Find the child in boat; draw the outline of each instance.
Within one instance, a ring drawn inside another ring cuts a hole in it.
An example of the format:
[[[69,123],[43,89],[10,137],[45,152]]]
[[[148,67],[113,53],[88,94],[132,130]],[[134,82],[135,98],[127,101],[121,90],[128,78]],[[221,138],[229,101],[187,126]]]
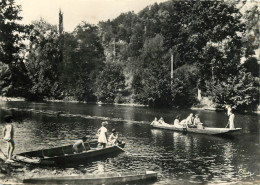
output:
[[[118,143],[118,135],[116,131],[116,129],[112,129],[112,133],[109,138],[108,140],[111,145],[114,146],[112,145],[117,145]]]
[[[8,115],[4,117],[5,127],[4,125],[3,134],[4,138],[2,139],[7,142],[8,158],[6,162],[15,162],[12,159],[13,152],[15,148],[14,137],[14,129],[12,123],[11,125],[12,120],[12,116]]]
[[[194,120],[194,125],[198,127],[196,128],[203,129],[203,123],[200,121],[199,114],[196,114]]]
[[[154,121],[150,124],[153,125],[158,125],[159,123],[157,119],[157,117],[155,117]]]
[[[84,150],[85,151],[86,151],[86,147],[85,147],[84,143],[87,139],[88,138],[84,137],[82,139],[77,141],[73,146],[73,151],[76,153],[80,153],[79,147],[82,146]]]
[[[97,133],[98,137],[98,141],[99,145],[98,143],[99,147],[101,144],[102,148],[105,148],[107,143],[107,131],[106,124],[107,126],[108,122],[102,122],[102,125],[100,129],[98,129],[98,135]]]

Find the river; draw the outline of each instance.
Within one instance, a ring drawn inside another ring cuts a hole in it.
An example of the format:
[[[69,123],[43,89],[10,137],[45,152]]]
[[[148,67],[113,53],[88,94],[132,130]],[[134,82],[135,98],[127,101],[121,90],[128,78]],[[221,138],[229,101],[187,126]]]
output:
[[[14,116],[16,120],[14,124],[15,130],[16,153],[69,144],[71,144],[83,136],[94,137],[103,120],[109,121],[108,129],[111,133],[112,127],[117,130],[120,138],[126,142],[125,150],[128,151],[120,154],[115,157],[76,166],[41,168],[37,169],[38,173],[53,173],[53,171],[61,173],[72,169],[77,173],[93,173],[114,172],[142,170],[152,170],[158,172],[158,180],[149,184],[171,184],[209,184],[239,182],[259,182],[260,178],[260,136],[259,132],[260,124],[260,114],[236,114],[235,121],[235,127],[241,127],[243,130],[232,137],[220,137],[208,135],[176,132],[150,128],[150,122],[156,117],[163,117],[167,123],[173,123],[175,115],[181,115],[181,119],[187,117],[191,112],[199,114],[201,120],[206,126],[213,127],[225,127],[227,123],[228,119],[227,115],[223,112],[199,110],[165,109],[156,109],[145,107],[139,107],[108,105],[99,105],[80,103],[67,103],[53,102],[43,103],[21,102],[1,102],[1,110],[2,116],[6,112],[11,112]],[[6,153],[6,148],[5,143],[1,141],[0,144],[1,149]],[[34,170],[31,166],[29,170]]]

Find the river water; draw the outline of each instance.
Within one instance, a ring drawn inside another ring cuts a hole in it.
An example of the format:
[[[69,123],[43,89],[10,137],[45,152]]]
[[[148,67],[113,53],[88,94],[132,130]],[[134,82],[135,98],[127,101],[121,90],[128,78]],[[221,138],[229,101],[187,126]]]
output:
[[[175,115],[181,115],[181,119],[187,117],[191,112],[199,114],[202,122],[207,126],[212,127],[225,127],[227,123],[228,118],[225,112],[220,112],[200,110],[160,109],[154,109],[146,107],[140,107],[86,104],[82,103],[57,103],[1,102],[1,114],[12,113],[17,121],[14,123],[15,131],[16,153],[47,148],[74,143],[79,138],[87,135],[90,139],[95,137],[96,132],[104,119],[109,122],[108,128],[110,134],[113,127],[119,132],[119,137],[126,142],[125,150],[128,151],[120,154],[115,157],[80,165],[61,167],[50,167],[49,172],[58,171],[67,171],[72,169],[81,173],[126,172],[138,170],[152,170],[158,172],[158,180],[148,184],[211,184],[237,182],[260,182],[260,114],[237,114],[235,120],[235,126],[243,128],[241,132],[233,135],[232,137],[220,137],[208,135],[189,133],[185,134],[178,132],[155,129],[151,129],[150,122],[156,117],[163,117],[167,123],[173,123]],[[6,149],[5,143],[1,141],[0,146],[5,153]],[[37,171],[44,171],[49,167],[45,167]]]

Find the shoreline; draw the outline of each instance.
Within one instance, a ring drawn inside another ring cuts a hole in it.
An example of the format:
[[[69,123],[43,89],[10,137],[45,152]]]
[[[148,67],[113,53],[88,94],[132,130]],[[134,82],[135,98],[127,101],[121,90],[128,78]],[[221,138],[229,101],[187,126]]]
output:
[[[94,102],[90,102],[82,101],[84,102],[73,100],[56,100],[46,99],[48,100],[44,100],[44,102],[52,102],[69,103],[77,103],[94,104],[99,106],[106,105],[112,105],[121,106],[138,107],[149,107],[148,105],[135,103],[110,103]],[[198,110],[215,111],[223,111],[226,109],[217,108],[209,106],[202,106],[202,104],[198,104],[200,105],[196,105],[189,108],[191,110]],[[31,102],[24,99],[25,98],[17,97],[6,97],[0,96],[0,102],[7,102],[18,101]],[[257,110],[256,111],[252,111],[252,113],[260,114],[260,105],[259,105]]]

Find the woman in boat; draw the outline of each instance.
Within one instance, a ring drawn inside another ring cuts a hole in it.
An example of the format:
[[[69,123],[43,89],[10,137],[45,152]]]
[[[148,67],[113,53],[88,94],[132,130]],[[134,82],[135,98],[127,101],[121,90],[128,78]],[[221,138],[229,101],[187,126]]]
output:
[[[4,141],[8,142],[7,143],[7,148],[8,154],[7,156],[8,158],[6,162],[15,162],[12,159],[13,152],[15,148],[14,137],[14,129],[12,123],[11,125],[12,120],[12,116],[8,115],[7,114],[4,118],[5,125],[3,130],[3,134],[4,138],[3,136]]]
[[[116,129],[112,129],[112,133],[109,138],[108,141],[112,146],[115,145],[119,144],[118,143],[117,140],[118,142],[118,135],[116,131]]]
[[[161,117],[158,122],[159,122],[159,124],[167,126],[170,124],[168,124],[164,121],[163,117]]]
[[[234,120],[235,116],[233,112],[231,107],[228,105],[226,105],[227,113],[227,114],[229,117],[229,121],[228,125],[229,123],[229,128],[232,129],[234,129]]]
[[[199,114],[196,114],[193,122],[194,122],[194,125],[197,126],[198,129],[203,129],[203,123],[200,121]]]
[[[154,125],[158,125],[159,123],[157,117],[155,117],[154,121],[150,124],[153,126]]]
[[[181,116],[177,115],[175,120],[174,121],[174,126],[177,128],[183,128],[183,125],[180,124],[180,117]]]
[[[86,147],[85,147],[84,143],[87,139],[88,138],[84,137],[82,139],[77,141],[73,146],[73,151],[76,153],[80,153],[79,147],[82,146],[84,150],[85,151],[86,151]]]
[[[98,131],[98,141],[99,145],[103,146],[101,147],[104,148],[105,148],[107,143],[107,130],[106,125],[109,123],[107,122],[102,122],[102,126],[101,127]]]

